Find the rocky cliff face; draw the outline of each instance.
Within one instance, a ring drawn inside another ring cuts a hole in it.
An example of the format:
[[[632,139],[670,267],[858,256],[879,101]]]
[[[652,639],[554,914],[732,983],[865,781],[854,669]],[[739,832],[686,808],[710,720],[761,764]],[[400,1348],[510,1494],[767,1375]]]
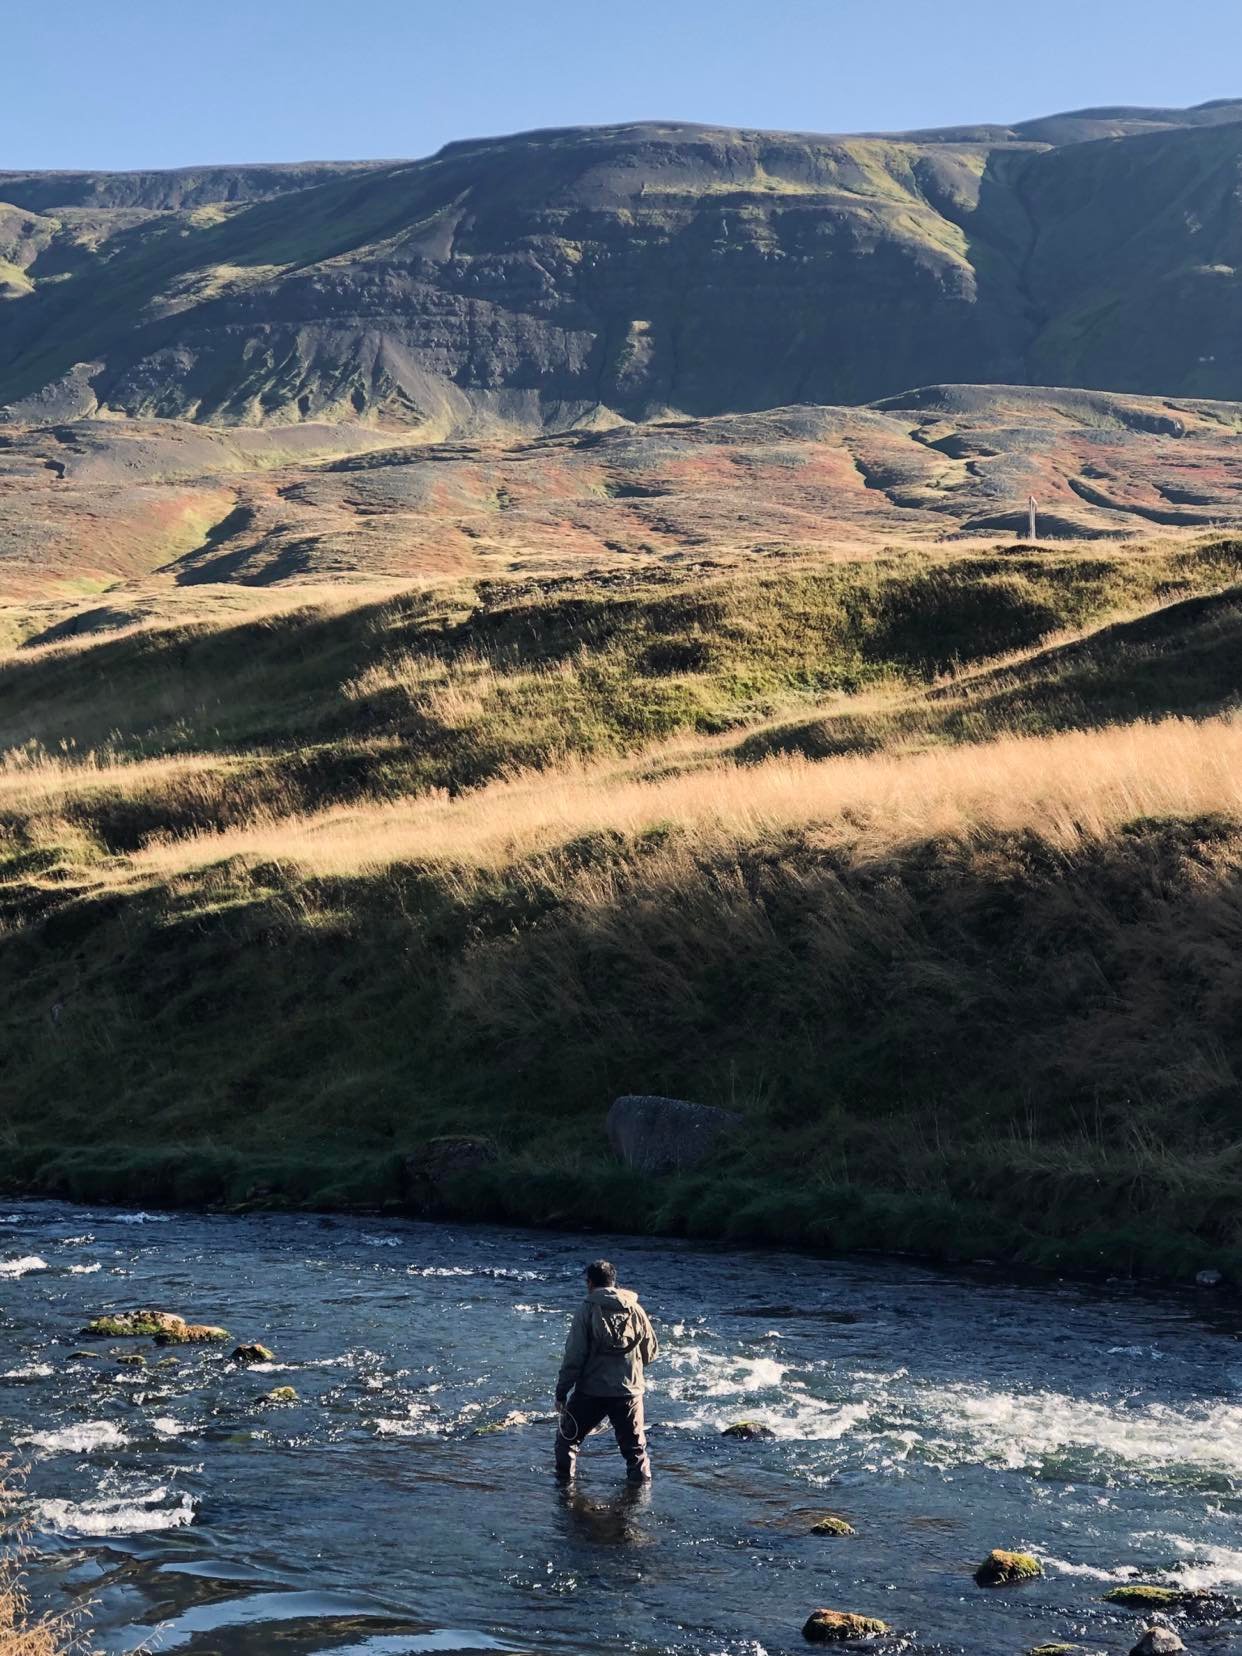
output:
[[[137,175],[0,175],[0,342],[0,398],[13,421],[47,421],[109,412],[230,424],[346,419],[420,426],[428,436],[547,429],[673,413],[701,416],[801,403],[859,403],[932,382],[1056,383],[1199,397],[1241,397],[1242,104],[1219,104],[1184,113],[1103,109],[1002,129],[840,139],[659,124],[559,131],[453,145],[428,161],[393,165],[224,168]]]

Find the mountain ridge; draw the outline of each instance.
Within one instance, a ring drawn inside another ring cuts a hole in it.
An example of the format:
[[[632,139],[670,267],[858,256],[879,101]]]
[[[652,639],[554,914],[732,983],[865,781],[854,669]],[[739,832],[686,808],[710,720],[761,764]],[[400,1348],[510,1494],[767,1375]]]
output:
[[[1187,112],[1104,107],[1000,127],[857,136],[762,133],[690,123],[632,123],[456,141],[424,161],[300,163],[111,174],[0,174],[0,405],[10,424],[110,415],[244,426],[330,420],[418,428],[430,440],[480,432],[535,434],[592,422],[743,412],[795,403],[860,404],[927,383],[1075,384],[1110,392],[1242,398],[1242,363],[1220,344],[1242,331],[1242,213],[1236,192],[1242,160],[1242,102],[1219,100]]]

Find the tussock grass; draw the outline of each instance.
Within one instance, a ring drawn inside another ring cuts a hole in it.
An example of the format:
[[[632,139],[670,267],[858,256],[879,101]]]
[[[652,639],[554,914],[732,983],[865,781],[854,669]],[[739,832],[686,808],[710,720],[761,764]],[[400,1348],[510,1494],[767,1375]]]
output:
[[[0,765],[0,1028],[9,1108],[3,1178],[84,1198],[360,1204],[404,1201],[403,1159],[437,1134],[485,1133],[500,1147],[496,1167],[440,1197],[460,1215],[532,1220],[1176,1271],[1241,1255],[1242,770],[1235,543],[1016,555],[961,553],[630,582],[446,588],[323,611],[304,607],[241,625],[147,634],[0,663],[0,726],[23,734]],[[743,1126],[716,1166],[692,1180],[638,1182],[608,1159],[600,1127],[619,1091],[662,1091],[735,1107]]]
[[[91,1656],[91,1646],[83,1628],[80,1614],[34,1614],[24,1579],[24,1567],[29,1563],[25,1530],[20,1518],[19,1490],[0,1462],[0,1656]]]
[[[917,843],[1001,833],[1028,833],[1055,850],[1069,850],[1143,819],[1242,818],[1242,720],[1231,716],[1200,722],[1177,719],[1039,738],[1017,735],[910,756],[854,755],[816,762],[785,757],[742,769],[721,759],[686,772],[652,779],[616,767],[522,774],[453,798],[444,794],[303,816],[262,818],[231,829],[150,843],[127,864],[146,878],[170,878],[233,858],[285,862],[308,876],[331,877],[380,870],[400,863],[499,868],[591,836],[614,835],[620,842],[653,836],[673,842],[665,857],[683,859],[795,834],[817,849],[848,844],[861,856],[896,856]]]

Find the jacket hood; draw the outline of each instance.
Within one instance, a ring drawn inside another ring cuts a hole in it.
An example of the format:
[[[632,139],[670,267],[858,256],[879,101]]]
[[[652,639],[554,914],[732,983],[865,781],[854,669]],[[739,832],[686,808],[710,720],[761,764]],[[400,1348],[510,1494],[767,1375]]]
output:
[[[590,1290],[587,1297],[590,1302],[604,1308],[634,1307],[638,1302],[638,1297],[635,1291],[620,1287],[603,1287]]]

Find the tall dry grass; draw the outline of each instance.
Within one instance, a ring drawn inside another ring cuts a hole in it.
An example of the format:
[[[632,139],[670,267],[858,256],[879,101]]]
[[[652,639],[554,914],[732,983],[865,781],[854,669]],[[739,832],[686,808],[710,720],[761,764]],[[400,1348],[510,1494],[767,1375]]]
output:
[[[128,858],[127,868],[142,879],[163,880],[233,858],[293,863],[312,876],[350,875],[405,863],[492,869],[597,834],[640,835],[672,829],[692,849],[753,841],[794,832],[819,844],[847,843],[888,853],[912,843],[985,831],[1028,831],[1060,849],[1104,836],[1137,819],[1218,816],[1242,821],[1242,719],[1227,716],[1199,722],[1180,718],[1040,737],[1018,736],[905,756],[870,754],[827,759],[778,758],[745,768],[720,760],[665,776],[642,775],[633,765],[579,766],[506,778],[457,797],[439,794],[300,815],[260,817],[242,827],[155,842]]]
[[[24,1566],[29,1560],[22,1523],[18,1515],[20,1511],[19,1492],[0,1462],[0,1656],[91,1656],[90,1645],[82,1626],[81,1617],[72,1613],[40,1615],[33,1613],[23,1574]]]

